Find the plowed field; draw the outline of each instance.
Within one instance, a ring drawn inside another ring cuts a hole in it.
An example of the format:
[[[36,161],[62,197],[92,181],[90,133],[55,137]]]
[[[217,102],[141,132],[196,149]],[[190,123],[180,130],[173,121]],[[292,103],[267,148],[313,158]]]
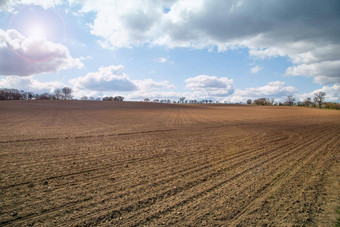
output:
[[[0,107],[0,226],[42,225],[49,226],[75,226],[96,225],[137,226],[141,225],[154,226],[165,225],[188,226],[284,225],[333,226],[337,217],[336,209],[339,205],[340,187],[340,112],[299,107],[269,107],[226,105],[185,105],[121,102],[63,101],[2,101]]]

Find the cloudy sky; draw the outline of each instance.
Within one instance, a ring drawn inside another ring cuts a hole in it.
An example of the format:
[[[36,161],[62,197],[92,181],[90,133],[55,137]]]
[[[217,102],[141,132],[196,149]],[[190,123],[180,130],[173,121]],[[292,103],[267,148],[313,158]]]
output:
[[[39,93],[48,92],[65,86],[72,87],[75,97],[79,98],[85,95],[97,97],[121,95],[127,100],[160,99],[178,99],[183,96],[188,99],[239,102],[262,97],[273,98],[281,102],[290,94],[299,99],[312,96],[315,92],[324,91],[328,100],[340,102],[340,0],[334,0],[188,0],[0,0],[0,88],[15,88]]]

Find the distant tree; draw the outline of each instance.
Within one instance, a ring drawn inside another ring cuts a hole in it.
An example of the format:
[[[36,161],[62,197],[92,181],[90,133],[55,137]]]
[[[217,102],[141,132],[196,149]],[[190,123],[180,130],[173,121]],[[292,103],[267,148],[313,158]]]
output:
[[[186,98],[184,97],[180,97],[179,102],[180,103],[184,103],[184,102]]]
[[[56,100],[61,100],[63,96],[63,94],[61,90],[62,89],[56,89],[55,88],[54,93]]]
[[[19,92],[21,97],[19,98],[22,100],[27,100],[27,95],[28,97],[27,92],[23,91],[25,90],[20,90],[20,92]]]
[[[252,104],[252,100],[250,99],[248,99],[247,102],[248,105]]]
[[[124,97],[120,96],[115,96],[113,99],[113,101],[123,101],[124,99]]]
[[[154,103],[158,103],[159,101],[159,99],[154,99],[153,101]]]
[[[48,93],[42,93],[44,94],[40,94],[36,95],[36,99],[41,100],[48,100],[52,99],[52,95]]]
[[[107,96],[103,98],[103,101],[112,101],[113,99],[113,97],[109,96]]]
[[[287,98],[285,102],[285,105],[292,106],[294,105],[296,100],[293,96],[289,95],[288,97],[287,95]]]
[[[270,100],[266,98],[260,98],[255,100],[254,99],[254,103],[257,105],[270,105]]]
[[[324,108],[331,109],[335,109],[340,110],[340,103],[330,102],[324,102],[323,105],[324,103]]]
[[[318,105],[320,109],[321,107],[321,106],[325,99],[326,93],[324,92],[317,92],[319,93],[315,93],[314,96],[314,103],[315,101]]]
[[[62,87],[62,93],[64,97],[65,101],[66,100],[72,99],[71,95],[72,91],[72,89],[68,87],[64,87],[63,89]]]
[[[306,97],[308,98],[304,99],[303,104],[305,106],[309,106],[313,103],[312,102],[310,97]]]
[[[0,90],[0,100],[18,100],[25,99],[26,92],[17,90],[18,89],[9,89],[5,88]]]
[[[88,100],[90,99],[86,96],[84,96],[80,98],[82,99],[80,100]]]
[[[300,101],[299,100],[296,104],[298,105],[296,106],[304,106],[304,103]]]
[[[28,92],[27,95],[28,100],[32,100],[34,97],[34,93],[32,92]]]
[[[150,102],[150,99],[149,98],[145,98],[144,101],[145,102]]]

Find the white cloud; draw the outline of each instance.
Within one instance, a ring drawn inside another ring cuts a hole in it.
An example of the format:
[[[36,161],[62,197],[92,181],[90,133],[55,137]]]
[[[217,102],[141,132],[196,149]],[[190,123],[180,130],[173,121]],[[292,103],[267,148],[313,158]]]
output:
[[[29,5],[31,4],[40,6],[44,8],[45,9],[54,7],[58,5],[61,5],[62,1],[60,0],[23,0],[19,1],[20,3],[25,5]]]
[[[172,89],[175,87],[172,85],[170,85],[168,81],[164,81],[158,82],[154,81],[151,79],[146,79],[144,80],[134,80],[133,82],[138,86],[139,90],[143,91],[147,91],[161,89]]]
[[[309,97],[313,99],[315,93],[321,92],[325,92],[326,94],[325,98],[326,98],[327,101],[334,102],[340,102],[340,85],[338,84],[336,84],[332,86],[324,86],[321,88],[313,91],[309,93],[306,93],[297,95],[297,96],[302,102],[305,98]]]
[[[22,5],[35,5],[40,6],[45,9],[52,8],[58,5],[61,5],[63,1],[59,0],[1,0],[0,3],[0,12],[1,10],[6,11],[13,11],[15,7]]]
[[[189,78],[185,80],[186,85],[185,88],[191,90],[192,92],[186,94],[192,99],[210,99],[217,100],[222,98],[220,97],[224,97],[229,96],[234,92],[234,88],[233,79],[229,79],[226,77],[220,77],[204,75],[200,75],[195,77]]]
[[[97,72],[88,73],[86,76],[76,78],[70,81],[73,86],[75,96],[79,98],[85,95],[88,96],[107,96],[124,95],[127,100],[141,100],[147,97],[150,98],[159,98],[157,99],[172,97],[178,97],[174,92],[162,91],[165,89],[172,89],[175,87],[167,81],[162,81],[158,82],[151,79],[139,80],[131,80],[123,71],[124,66],[120,65],[115,66],[113,65],[105,67],[100,67]]]
[[[284,82],[278,81],[274,81],[276,82],[270,82],[266,85],[262,87],[248,88],[242,90],[240,89],[236,89],[230,100],[232,102],[244,102],[249,99],[266,98],[273,98],[277,100],[283,100],[289,95],[294,95],[297,91],[296,87],[290,86],[286,86]]]
[[[46,82],[41,82],[37,80],[33,79],[33,77],[27,77],[9,76],[11,77],[6,77],[1,80],[0,81],[0,88],[14,88],[19,90],[23,90],[27,92],[42,93],[51,93],[56,89],[65,87],[66,85],[58,81]]]
[[[177,47],[206,48],[217,47],[219,51],[224,51],[232,48],[247,47],[250,55],[263,58],[268,57],[287,56],[299,70],[299,74],[306,76],[314,76],[316,82],[323,84],[328,83],[339,83],[339,74],[333,76],[333,70],[340,71],[340,65],[336,62],[340,61],[340,44],[338,28],[340,23],[339,5],[337,0],[328,1],[327,4],[317,0],[299,0],[274,1],[256,0],[249,1],[237,0],[224,1],[204,0],[189,0],[158,1],[146,0],[139,1],[127,0],[117,0],[114,4],[109,0],[103,0],[100,5],[91,0],[68,0],[72,4],[81,4],[82,12],[96,12],[95,18],[91,24],[91,33],[102,38],[100,42],[103,46],[109,48],[132,47],[142,45],[158,45],[172,48]],[[299,68],[313,68],[319,65],[321,69],[311,75],[309,69],[304,71]],[[326,68],[326,72],[320,74],[321,70]],[[289,69],[287,74],[293,70]],[[299,66],[306,63],[306,66]]]
[[[76,59],[72,58],[67,48],[61,44],[50,42],[43,38],[31,37],[26,37],[22,35],[17,31],[12,29],[5,31],[0,29],[0,75],[11,76],[9,75],[26,76],[43,73],[52,72],[58,72],[58,71],[74,67],[80,68],[84,67],[80,59]]]
[[[111,0],[103,0],[99,5],[96,1],[92,1],[70,0],[71,5],[79,3],[82,4],[81,12],[88,12],[92,11],[97,13],[95,18],[91,26],[91,33],[104,38],[100,43],[102,46],[110,48],[129,47],[136,45],[141,45],[148,42],[149,39],[152,38],[152,34],[155,30],[154,25],[157,24],[157,19],[160,19],[163,13],[163,10],[161,1],[145,1],[123,0],[118,0],[113,3]]]
[[[316,63],[308,64],[301,64],[296,66],[288,67],[286,71],[287,76],[288,75],[299,76],[304,75],[309,76],[313,76],[315,82],[322,84],[335,83],[340,84],[340,72],[339,74],[340,66],[340,60],[336,60],[338,61],[325,61]]]
[[[162,57],[155,59],[156,62],[163,63],[167,62],[168,58]]]
[[[262,70],[263,68],[262,67],[257,65],[257,66],[251,68],[250,72],[254,74],[255,74]]]
[[[126,96],[127,99],[130,100],[138,101],[143,100],[146,98],[148,98],[151,100],[157,99],[162,100],[168,99],[173,100],[178,100],[181,95],[180,93],[168,91],[138,91],[131,93]]]
[[[134,82],[130,80],[127,76],[123,71],[123,66],[121,65],[116,66],[112,65],[107,67],[100,67],[98,72],[92,72],[83,77],[79,77],[75,79],[71,80],[71,82],[77,89],[81,89],[93,91],[133,91],[138,89]]]

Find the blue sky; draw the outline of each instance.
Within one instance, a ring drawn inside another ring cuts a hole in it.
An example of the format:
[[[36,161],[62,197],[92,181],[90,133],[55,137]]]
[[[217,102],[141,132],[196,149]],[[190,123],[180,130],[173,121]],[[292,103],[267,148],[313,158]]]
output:
[[[198,100],[207,99],[224,102],[244,102],[248,99],[254,99],[264,97],[284,101],[289,94],[300,100],[313,96],[314,92],[325,91],[329,101],[340,102],[340,2],[335,0],[318,1],[310,0],[275,0],[271,1],[257,0],[250,1],[240,0],[219,1],[213,0],[166,0],[162,1],[146,0],[104,0],[100,1],[84,0],[5,0],[0,2],[0,88],[15,88],[38,93],[51,92],[65,86],[71,87],[76,98],[87,96],[99,97],[121,95],[127,100],[160,99],[168,99],[177,100],[181,97]]]

